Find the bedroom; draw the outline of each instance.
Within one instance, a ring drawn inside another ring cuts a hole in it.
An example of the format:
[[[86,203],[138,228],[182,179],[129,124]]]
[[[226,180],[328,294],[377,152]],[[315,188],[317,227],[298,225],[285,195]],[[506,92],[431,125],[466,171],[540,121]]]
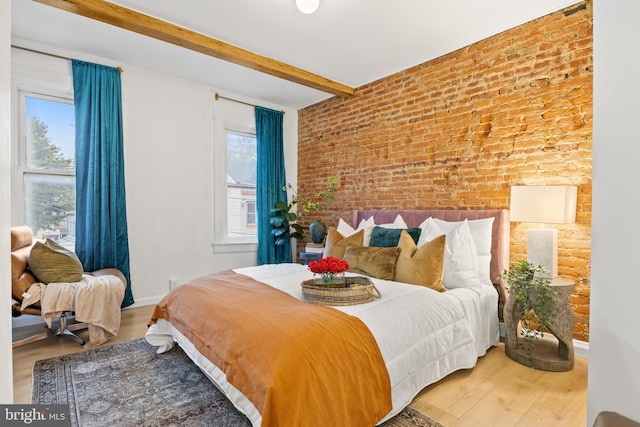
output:
[[[134,262],[138,285],[136,299],[138,304],[150,303],[167,288],[159,289],[158,284],[166,288],[171,277],[180,280],[207,273],[221,265],[232,267],[246,265],[252,262],[249,255],[246,259],[230,254],[211,254],[210,230],[203,232],[202,228],[210,227],[211,207],[202,210],[190,209],[195,200],[207,200],[211,179],[207,156],[197,155],[209,149],[196,141],[210,141],[209,131],[197,127],[157,129],[158,123],[180,120],[189,123],[193,120],[209,120],[208,112],[212,109],[212,91],[210,87],[123,64],[130,89],[125,89],[125,106],[129,117],[135,117],[137,124],[130,137],[142,142],[131,147],[127,155],[127,166],[130,171],[129,184],[138,188],[129,205],[132,216],[131,221],[138,226],[132,241],[132,253],[138,254]],[[295,110],[285,109],[285,139],[296,140],[296,125],[288,126],[298,114]],[[152,114],[142,114],[148,104],[157,105],[170,104],[170,108],[160,109]],[[500,191],[494,204],[506,207],[508,193]],[[179,265],[166,262],[185,252],[184,247],[189,249]],[[201,111],[201,116],[192,117],[185,112],[190,110]],[[172,266],[171,270],[164,271],[157,268],[158,264]],[[452,181],[460,178],[453,169],[449,174]],[[44,59],[55,70],[57,62],[52,59]],[[291,170],[296,170],[295,157],[287,166]],[[159,151],[153,141],[166,141]],[[149,162],[148,154],[153,147],[153,162]],[[304,170],[303,161],[298,159],[298,169]],[[300,184],[305,186],[304,175],[300,174]],[[517,253],[515,241],[511,253]],[[583,216],[583,226],[590,221]],[[183,149],[189,143],[190,152]],[[191,192],[181,191],[189,186]],[[301,116],[311,113],[302,110]],[[190,224],[206,224],[197,227]],[[583,332],[582,340],[588,339]]]

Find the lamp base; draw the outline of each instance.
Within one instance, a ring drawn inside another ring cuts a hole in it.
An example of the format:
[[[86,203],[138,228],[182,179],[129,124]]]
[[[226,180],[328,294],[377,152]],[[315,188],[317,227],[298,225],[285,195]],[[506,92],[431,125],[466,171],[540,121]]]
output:
[[[557,250],[558,244],[558,230],[549,228],[551,229],[532,229],[528,230],[528,236],[527,249],[528,255],[527,257],[529,262],[535,265],[540,265],[544,268],[544,272],[539,277],[552,279],[558,276],[558,255]]]

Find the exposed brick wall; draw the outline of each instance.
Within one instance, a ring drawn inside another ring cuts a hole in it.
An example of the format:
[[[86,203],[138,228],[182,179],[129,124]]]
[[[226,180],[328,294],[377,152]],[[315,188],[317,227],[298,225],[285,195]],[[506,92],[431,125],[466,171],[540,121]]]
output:
[[[586,3],[541,18],[441,57],[356,89],[354,96],[348,99],[332,98],[299,111],[298,194],[312,194],[323,189],[327,176],[339,176],[335,202],[323,203],[320,211],[301,215],[300,222],[305,225],[318,218],[336,226],[339,217],[347,218],[352,209],[509,208],[510,185],[559,184],[578,186],[578,207],[576,224],[559,225],[559,273],[577,281],[572,300],[576,317],[575,338],[588,342],[591,217],[592,116],[592,6]],[[529,224],[512,223],[511,261],[526,257],[526,234]]]

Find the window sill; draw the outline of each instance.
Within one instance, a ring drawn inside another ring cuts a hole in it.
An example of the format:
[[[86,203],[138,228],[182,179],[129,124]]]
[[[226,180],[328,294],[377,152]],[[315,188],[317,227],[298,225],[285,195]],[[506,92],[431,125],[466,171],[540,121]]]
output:
[[[249,242],[212,242],[213,253],[236,253],[257,252],[257,243]]]

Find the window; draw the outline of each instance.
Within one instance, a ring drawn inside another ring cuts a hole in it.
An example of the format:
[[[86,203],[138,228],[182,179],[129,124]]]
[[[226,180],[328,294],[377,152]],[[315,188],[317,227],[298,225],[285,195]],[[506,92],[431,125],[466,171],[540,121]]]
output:
[[[38,239],[51,238],[71,249],[75,247],[75,119],[73,102],[70,96],[61,96],[18,90],[18,97],[20,108],[18,117],[19,123],[17,157],[16,211],[14,214],[18,221],[31,227]]]
[[[255,191],[254,193],[254,200],[251,201],[247,201],[247,227],[250,228],[255,228],[257,223],[256,212]]]
[[[252,108],[234,106],[228,109],[214,109],[214,140],[213,151],[214,173],[214,214],[213,223],[214,237],[213,246],[214,252],[255,252],[257,248],[256,181],[257,177],[257,142],[255,134],[255,116]]]
[[[226,163],[227,177],[226,181],[227,189],[227,211],[228,237],[233,238],[242,238],[250,236],[256,237],[256,167],[257,151],[255,134],[244,133],[227,129],[226,134],[226,147],[227,159]]]

